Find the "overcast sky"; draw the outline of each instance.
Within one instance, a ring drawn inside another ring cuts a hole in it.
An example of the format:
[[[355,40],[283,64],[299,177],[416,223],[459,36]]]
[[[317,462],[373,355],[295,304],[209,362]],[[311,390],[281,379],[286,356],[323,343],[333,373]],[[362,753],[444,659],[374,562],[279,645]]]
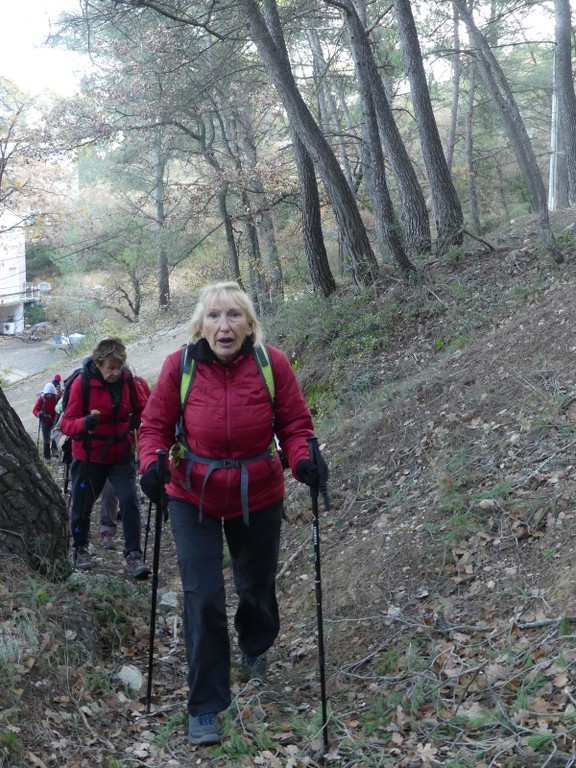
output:
[[[62,10],[70,10],[78,7],[78,0],[3,0],[2,5],[2,43],[0,47],[0,74],[14,82],[25,91],[32,94],[49,90],[64,94],[72,92],[77,81],[75,73],[79,67],[79,57],[70,52],[41,47]]]

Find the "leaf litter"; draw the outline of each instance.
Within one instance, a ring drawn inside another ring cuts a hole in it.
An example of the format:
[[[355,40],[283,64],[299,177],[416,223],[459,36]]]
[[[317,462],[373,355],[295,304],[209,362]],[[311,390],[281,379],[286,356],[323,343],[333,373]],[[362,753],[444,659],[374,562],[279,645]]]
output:
[[[574,559],[576,460],[574,419],[573,264],[560,271],[542,263],[534,249],[525,248],[475,256],[455,265],[435,265],[436,281],[427,301],[454,304],[454,281],[467,288],[458,313],[468,318],[467,342],[455,349],[435,341],[453,336],[454,313],[426,313],[410,325],[399,326],[395,345],[358,364],[376,371],[380,385],[322,435],[331,467],[332,512],[320,515],[330,748],[322,762],[342,766],[487,766],[576,766]],[[307,491],[289,480],[278,589],[283,625],[271,654],[269,681],[244,685],[232,674],[233,705],[226,717],[224,745],[207,749],[190,747],[186,737],[186,666],[182,637],[178,574],[170,534],[162,538],[160,594],[170,596],[158,610],[151,716],[145,713],[151,587],[126,581],[119,553],[103,552],[95,572],[59,585],[47,585],[20,564],[3,557],[0,587],[0,647],[11,672],[0,696],[0,765],[124,768],[205,765],[315,766],[322,749],[315,602]],[[494,281],[505,309],[494,310]],[[234,597],[228,572],[229,616],[233,616]],[[401,382],[405,396],[383,397]],[[342,395],[356,381],[353,364]],[[118,678],[123,668],[137,671],[125,680]],[[526,288],[521,307],[512,294]]]

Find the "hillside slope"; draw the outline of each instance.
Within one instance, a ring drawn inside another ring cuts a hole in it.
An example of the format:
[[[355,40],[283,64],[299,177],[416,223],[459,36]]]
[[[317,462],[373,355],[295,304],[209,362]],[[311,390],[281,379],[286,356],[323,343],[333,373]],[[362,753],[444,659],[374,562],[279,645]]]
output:
[[[306,336],[282,329],[280,345],[299,362],[297,371],[317,415],[318,433],[330,465],[332,509],[319,517],[330,748],[324,761],[340,766],[573,766],[576,702],[573,682],[576,659],[573,627],[576,453],[573,311],[576,280],[572,253],[562,268],[541,261],[530,218],[494,239],[496,251],[479,250],[451,263],[428,263],[418,285],[405,286],[393,278],[367,308],[365,324],[334,327],[324,336],[313,337],[311,318]],[[96,571],[61,585],[47,585],[15,563],[3,563],[0,602],[5,664],[10,636],[20,656],[10,667],[11,685],[0,696],[0,766],[38,765],[103,766],[113,768],[206,765],[317,766],[322,748],[316,601],[308,490],[288,478],[287,510],[278,583],[283,627],[273,651],[267,684],[234,682],[235,699],[226,720],[228,736],[222,748],[190,749],[184,731],[185,666],[177,601],[179,586],[170,533],[163,535],[160,586],[164,599],[158,615],[153,716],[144,716],[145,682],[131,690],[115,676],[126,665],[145,675],[148,661],[149,588],[130,584],[122,577],[120,553],[102,553]],[[354,352],[357,328],[375,344]],[[233,590],[229,584],[230,616],[234,609]]]

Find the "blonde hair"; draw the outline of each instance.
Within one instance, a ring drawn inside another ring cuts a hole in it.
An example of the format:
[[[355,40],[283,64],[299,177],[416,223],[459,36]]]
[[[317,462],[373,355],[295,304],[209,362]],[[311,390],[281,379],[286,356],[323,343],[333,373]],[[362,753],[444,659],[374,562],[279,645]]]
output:
[[[255,345],[261,344],[264,336],[262,327],[257,317],[252,300],[236,281],[224,281],[207,285],[200,291],[197,303],[189,324],[189,342],[197,342],[202,336],[202,325],[206,313],[215,302],[221,302],[224,308],[232,307],[242,310],[246,316],[250,327],[249,335]]]
[[[97,364],[104,362],[106,360],[113,360],[125,364],[127,358],[126,347],[122,340],[118,337],[109,337],[100,341],[93,351],[92,356],[93,361]]]

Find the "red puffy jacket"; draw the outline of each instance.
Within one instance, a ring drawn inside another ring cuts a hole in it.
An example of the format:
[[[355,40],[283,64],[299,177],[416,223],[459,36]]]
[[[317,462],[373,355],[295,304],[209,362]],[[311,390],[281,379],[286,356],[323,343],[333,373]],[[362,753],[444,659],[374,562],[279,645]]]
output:
[[[77,376],[71,383],[67,403],[61,424],[61,429],[63,433],[72,437],[72,454],[74,458],[102,464],[112,464],[126,459],[130,452],[134,451],[134,439],[130,429],[137,425],[146,402],[143,390],[133,382],[129,384],[128,379],[133,375],[125,369],[117,383],[111,385],[105,382],[90,358],[84,365],[82,374]],[[89,435],[84,429],[84,417],[94,410],[99,410],[100,419],[93,433]],[[88,403],[85,409],[84,402],[83,380],[84,375],[89,375]]]
[[[56,394],[48,394],[39,395],[32,412],[34,416],[39,416],[41,412],[46,423],[54,423],[56,418],[55,409],[59,399],[60,399],[60,395]]]
[[[307,438],[313,435],[313,423],[298,382],[285,354],[276,348],[268,346],[275,383],[275,409],[254,358],[251,345],[246,343],[241,354],[229,364],[221,364],[214,356],[206,342],[202,340],[192,346],[192,356],[198,361],[195,376],[184,411],[184,435],[191,450],[200,457],[215,459],[247,459],[266,452],[276,434],[293,472],[298,461],[309,457]],[[141,468],[148,469],[155,460],[157,449],[169,450],[175,442],[175,430],[180,416],[180,366],[183,350],[178,350],[167,358],[142,416],[138,445]],[[241,468],[236,467],[213,469],[205,486],[202,501],[202,512],[216,518],[230,518],[242,515],[241,485]],[[245,465],[248,475],[248,507],[252,512],[269,506],[284,497],[284,476],[279,456],[275,454]],[[165,488],[168,494],[199,506],[203,481],[210,468],[205,464],[193,463],[188,485],[186,477],[188,459],[181,459],[177,466],[170,464],[172,478]]]

